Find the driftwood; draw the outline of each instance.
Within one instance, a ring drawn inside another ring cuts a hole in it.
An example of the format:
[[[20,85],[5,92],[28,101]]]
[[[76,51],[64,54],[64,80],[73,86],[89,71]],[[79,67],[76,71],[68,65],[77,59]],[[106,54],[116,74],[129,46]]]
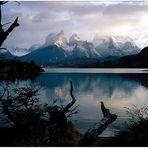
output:
[[[117,115],[113,114],[110,113],[109,109],[108,109],[105,107],[103,102],[101,102],[101,108],[103,115],[103,117],[101,121],[97,123],[94,127],[88,130],[81,139],[79,143],[79,146],[92,146],[95,141],[96,141],[98,136],[106,129],[108,125],[115,121],[117,119]]]
[[[63,110],[66,114],[67,113],[71,107],[75,104],[76,100],[74,95],[73,92],[73,84],[71,80],[70,83],[70,95],[72,99],[72,101],[65,106]]]
[[[12,25],[11,23],[7,30],[4,30],[3,27],[5,25],[10,23],[8,23],[2,24],[2,15],[1,6],[7,3],[9,1],[0,1],[0,48],[4,42],[7,38],[9,34],[13,31],[13,29],[19,26],[18,21],[18,17],[15,17],[17,18],[13,21]]]

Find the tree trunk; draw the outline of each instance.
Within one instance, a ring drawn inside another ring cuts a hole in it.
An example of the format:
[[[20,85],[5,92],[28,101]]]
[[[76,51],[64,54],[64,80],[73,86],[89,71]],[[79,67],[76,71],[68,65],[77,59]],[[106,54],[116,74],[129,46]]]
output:
[[[1,6],[7,3],[9,1],[0,1],[0,48],[4,42],[7,38],[10,33],[12,32],[15,27],[19,26],[18,21],[18,17],[16,17],[16,19],[14,21],[9,27],[6,31],[3,29],[2,19],[2,15]]]
[[[71,80],[70,83],[70,95],[72,99],[70,103],[69,103],[64,107],[63,112],[67,113],[68,111],[69,113],[69,109],[74,105],[76,101],[75,97],[73,93],[73,84]]]
[[[109,109],[105,108],[104,104],[105,103],[101,102],[101,109],[104,116],[101,121],[94,125],[94,127],[88,130],[81,139],[79,143],[79,146],[92,146],[95,141],[96,141],[98,136],[108,127],[108,125],[115,121],[117,119],[117,115],[113,114],[110,113]]]

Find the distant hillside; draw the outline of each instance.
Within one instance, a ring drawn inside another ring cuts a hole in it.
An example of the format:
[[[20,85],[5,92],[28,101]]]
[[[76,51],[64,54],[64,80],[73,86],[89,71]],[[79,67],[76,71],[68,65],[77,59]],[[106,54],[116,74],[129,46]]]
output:
[[[146,48],[142,49],[140,53],[133,55],[125,56],[120,58],[120,59],[113,61],[100,62],[100,63],[98,62],[90,66],[93,67],[109,68],[148,68],[148,47],[144,47]]]
[[[145,48],[141,50],[141,52],[135,55],[126,56],[119,59],[119,60],[115,65],[118,67],[128,67],[143,68],[148,68],[148,47],[145,47]]]
[[[43,64],[45,65],[49,63],[53,63],[59,61],[64,60],[67,56],[65,52],[61,47],[57,47],[56,45],[51,45],[47,47],[42,47],[24,56],[20,57],[17,58],[20,60],[25,61],[29,61],[29,62],[33,60],[34,62],[35,60],[35,63],[39,64]]]

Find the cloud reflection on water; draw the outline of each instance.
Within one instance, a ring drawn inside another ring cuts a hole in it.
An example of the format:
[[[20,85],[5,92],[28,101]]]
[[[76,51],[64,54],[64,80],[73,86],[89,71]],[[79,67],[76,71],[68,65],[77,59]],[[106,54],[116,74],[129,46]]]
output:
[[[41,91],[40,89],[41,97],[43,102],[48,102],[55,98],[60,98],[62,103],[66,103],[70,100],[69,89],[70,89],[69,85],[69,81],[72,80],[74,84],[74,93],[77,100],[76,103],[78,105],[79,113],[72,118],[74,122],[76,127],[82,132],[86,131],[87,129],[102,118],[102,115],[100,107],[100,101],[104,101],[105,105],[110,108],[111,112],[116,113],[118,117],[117,121],[110,125],[104,134],[104,135],[108,135],[112,133],[112,131],[121,129],[123,127],[123,123],[127,120],[127,116],[125,107],[130,107],[134,105],[138,107],[141,107],[148,104],[148,89],[142,85],[141,86],[140,79],[133,79],[133,74],[131,80],[128,73],[128,78],[122,74],[104,73],[100,73],[95,74],[91,73],[64,73],[44,73],[37,77],[34,82],[28,81],[17,81],[17,83],[13,84],[17,87],[31,84],[37,86],[43,85]],[[147,75],[144,76],[148,77]]]

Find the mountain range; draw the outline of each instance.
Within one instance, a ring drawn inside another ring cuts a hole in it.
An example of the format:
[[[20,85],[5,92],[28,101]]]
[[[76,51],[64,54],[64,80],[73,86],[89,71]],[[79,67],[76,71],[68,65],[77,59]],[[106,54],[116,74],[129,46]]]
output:
[[[31,47],[28,49],[24,48],[24,49],[17,48],[10,51],[5,54],[5,57],[9,59],[16,57],[20,60],[25,61],[30,61],[34,60],[37,64],[44,65],[53,65],[51,64],[58,65],[69,65],[77,63],[86,63],[99,61],[114,60],[119,59],[119,58],[124,56],[137,54],[141,51],[131,38],[127,37],[104,36],[104,37],[95,36],[93,40],[91,41],[87,41],[81,40],[79,36],[76,34],[71,35],[68,40],[66,37],[63,30],[60,31],[60,32],[56,34],[52,33],[48,35],[43,45],[35,45]]]

